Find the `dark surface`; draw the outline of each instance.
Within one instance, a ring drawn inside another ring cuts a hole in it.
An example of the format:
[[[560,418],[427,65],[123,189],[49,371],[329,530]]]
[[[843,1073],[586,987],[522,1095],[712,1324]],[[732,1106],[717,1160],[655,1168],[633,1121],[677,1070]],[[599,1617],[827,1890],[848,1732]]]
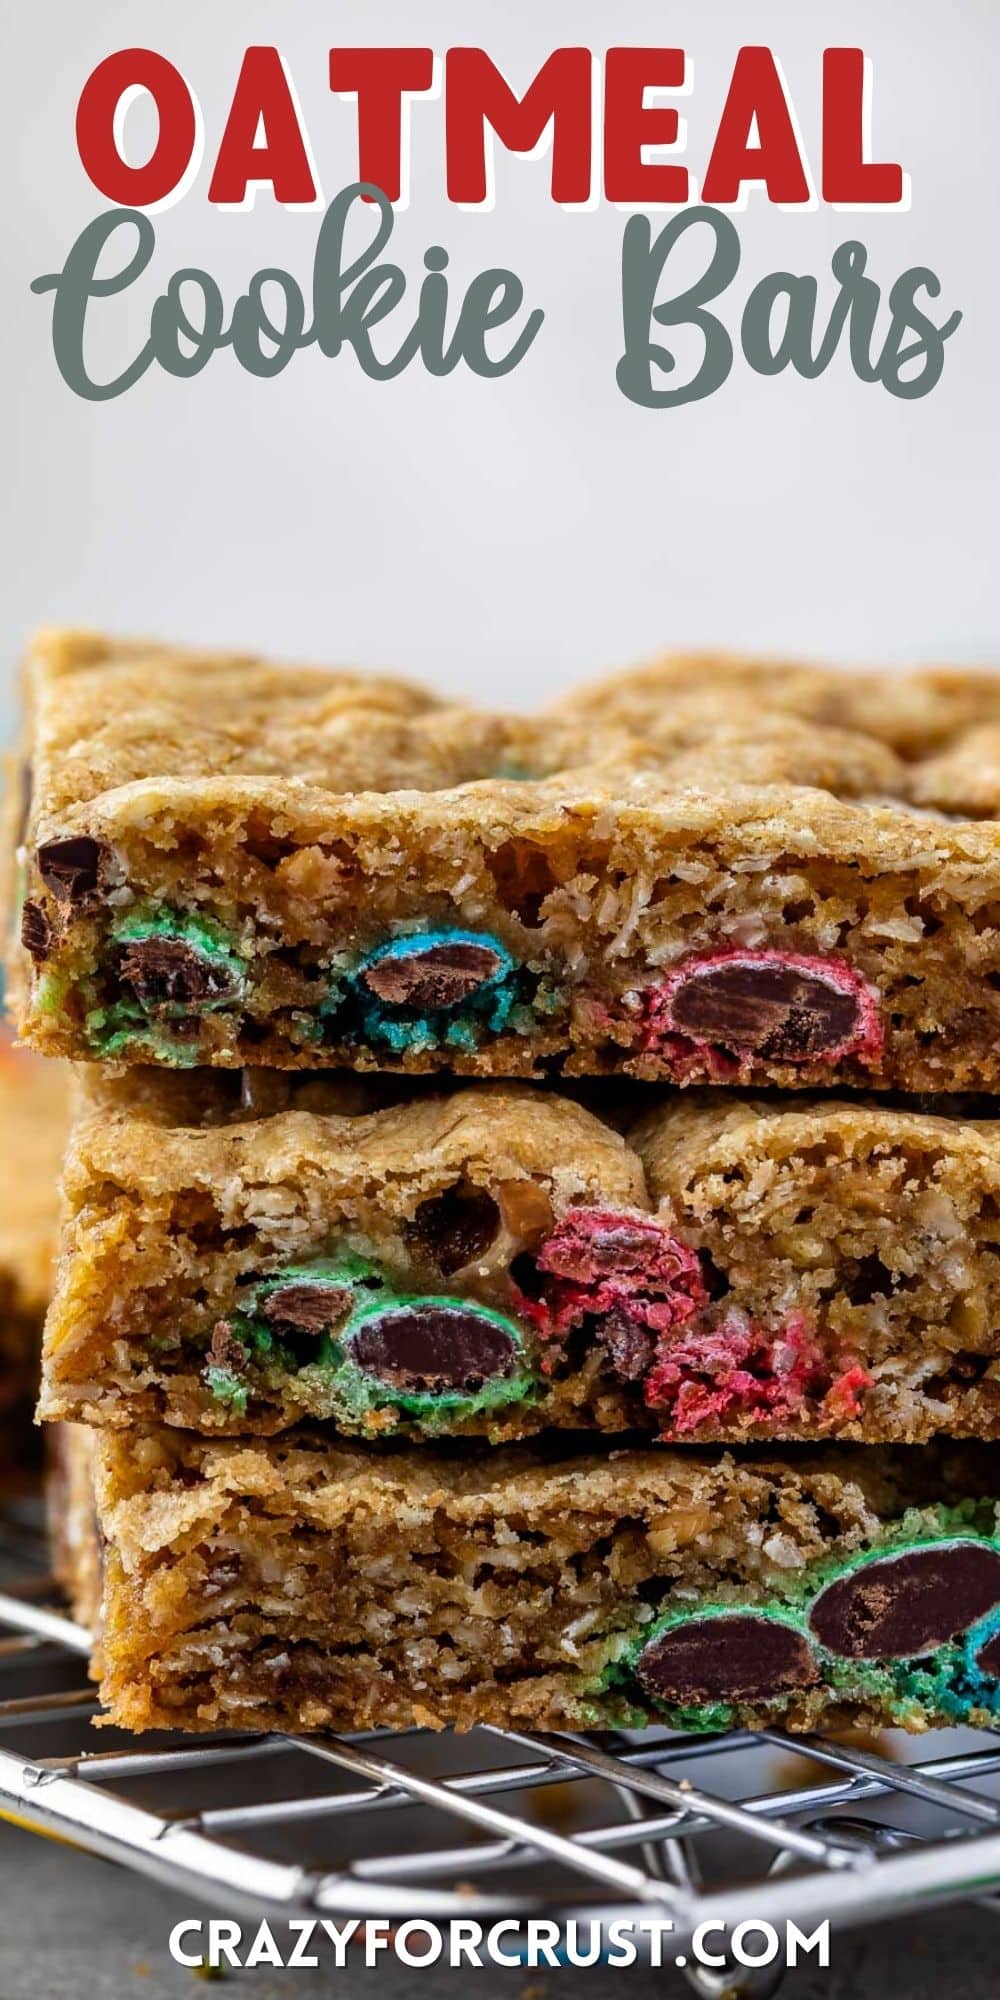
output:
[[[180,1918],[210,1913],[108,1863],[63,1848],[16,1829],[0,1825],[0,2000],[191,2000],[212,1989],[251,1994],[258,2000],[296,1995],[305,2000],[335,1992],[345,2000],[363,1992],[387,2000],[428,2000],[440,1993],[459,1999],[570,2000],[585,1979],[589,2000],[650,2000],[659,1995],[681,2000],[692,1991],[676,1971],[581,1969],[414,1971],[384,1962],[376,1969],[273,1970],[231,1971],[211,1982],[169,1960],[167,1944],[170,1929]],[[786,2000],[955,2000],[991,2000],[996,1993],[1000,1919],[982,1909],[965,1907],[834,1937],[831,1969],[791,1972],[780,1990]]]

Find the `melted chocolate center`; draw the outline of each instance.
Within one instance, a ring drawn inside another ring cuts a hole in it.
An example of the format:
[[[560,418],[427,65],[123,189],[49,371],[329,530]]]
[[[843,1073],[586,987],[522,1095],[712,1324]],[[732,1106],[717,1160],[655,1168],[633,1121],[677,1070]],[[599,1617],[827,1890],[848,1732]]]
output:
[[[422,948],[415,942],[412,952],[389,954],[362,968],[361,976],[368,988],[384,1003],[429,1011],[452,1007],[469,998],[500,970],[502,961],[497,953],[488,946],[466,942],[438,943]]]
[[[230,996],[236,992],[236,983],[228,967],[206,957],[184,939],[152,935],[127,943],[123,948],[120,963],[120,976],[133,990],[141,1003],[151,1009],[168,1005],[194,1006]]]
[[[818,1666],[803,1635],[778,1621],[751,1614],[736,1613],[689,1620],[669,1628],[645,1647],[638,1660],[635,1673],[648,1694],[676,1706],[765,1700],[812,1685],[819,1677]]]
[[[931,1651],[959,1635],[1000,1601],[1000,1554],[984,1543],[961,1542],[914,1548],[896,1556],[870,1561],[830,1584],[815,1601],[810,1614],[810,1628],[829,1651],[846,1658],[912,1658]]]
[[[794,1061],[820,1056],[850,1040],[858,1025],[858,995],[777,959],[757,964],[724,961],[705,971],[695,970],[673,990],[670,1015],[675,1029],[695,1040],[738,1050],[747,1048],[772,1061]]]
[[[503,1326],[471,1309],[432,1302],[393,1307],[364,1321],[348,1340],[352,1357],[359,1369],[391,1386],[411,1392],[440,1393],[446,1391],[474,1393],[490,1378],[511,1375],[516,1361],[515,1341]]]

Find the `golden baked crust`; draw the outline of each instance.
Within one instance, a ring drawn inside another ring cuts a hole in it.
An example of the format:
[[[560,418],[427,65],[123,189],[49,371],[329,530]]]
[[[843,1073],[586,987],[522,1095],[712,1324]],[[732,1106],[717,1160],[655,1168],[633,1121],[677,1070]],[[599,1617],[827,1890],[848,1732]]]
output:
[[[552,702],[552,715],[591,716],[644,734],[673,728],[686,703],[702,711],[713,709],[724,720],[735,703],[829,727],[857,731],[885,745],[908,762],[923,760],[965,732],[989,722],[1000,723],[1000,677],[994,669],[945,667],[859,671],[784,660],[761,659],[732,652],[695,651],[688,653],[669,653],[640,666],[606,675]]]
[[[548,1429],[652,1432],[671,1441],[817,1437],[910,1442],[942,1434],[1000,1438],[1000,1121],[871,1101],[690,1092],[605,1112],[529,1086],[471,1085],[434,1093],[333,1073],[107,1072],[92,1066],[77,1071],[78,1109],[65,1165],[65,1237],[46,1338],[42,1415],[119,1426],[158,1420],[217,1434],[268,1435],[310,1417],[368,1437],[478,1435],[500,1442]]]
[[[526,1450],[452,1458],[439,1453],[346,1450],[307,1433],[257,1446],[162,1433],[100,1436],[96,1450],[96,1512],[107,1547],[100,1670],[110,1720],[126,1728],[346,1730],[376,1726],[576,1728],[664,1721],[689,1729],[770,1724],[813,1730],[847,1721],[924,1728],[940,1720],[992,1721],[1000,1695],[992,1651],[1000,1580],[995,1454],[967,1451],[836,1452],[770,1459],[653,1451],[555,1459]]]

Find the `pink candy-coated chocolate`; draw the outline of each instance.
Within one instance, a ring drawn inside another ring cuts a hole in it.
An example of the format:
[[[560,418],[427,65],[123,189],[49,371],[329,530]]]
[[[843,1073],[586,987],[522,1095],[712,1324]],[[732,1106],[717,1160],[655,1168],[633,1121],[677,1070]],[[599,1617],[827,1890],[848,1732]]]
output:
[[[809,1333],[803,1318],[796,1316],[776,1335],[740,1321],[728,1321],[714,1331],[664,1344],[643,1385],[647,1406],[666,1413],[662,1436],[677,1439],[710,1424],[746,1423],[766,1427],[797,1420],[808,1405],[819,1404],[819,1425],[845,1424],[857,1416],[863,1391],[872,1385],[863,1367],[854,1363],[831,1382],[830,1360]]]
[[[841,960],[798,954],[779,949],[747,950],[734,947],[689,958],[672,970],[659,985],[642,991],[639,1034],[642,1052],[659,1055],[679,1074],[698,1063],[721,1081],[733,1075],[740,1067],[731,1055],[712,1042],[689,1035],[674,1025],[673,1000],[679,988],[719,967],[744,966],[751,970],[773,966],[796,971],[854,998],[857,1008],[855,1028],[841,1042],[823,1050],[821,1056],[785,1057],[784,1061],[817,1060],[832,1064],[850,1056],[869,1064],[878,1058],[885,1042],[880,1010],[880,996],[852,966]]]
[[[654,1333],[665,1333],[686,1321],[708,1301],[698,1259],[653,1217],[637,1213],[582,1208],[570,1210],[537,1252],[536,1266],[547,1281],[539,1299],[518,1295],[519,1310],[532,1320],[544,1338],[563,1339],[586,1318],[617,1314]]]
[[[779,1332],[768,1331],[733,1317],[714,1328],[690,1324],[710,1304],[697,1257],[653,1216],[617,1210],[571,1209],[535,1255],[541,1295],[532,1297],[517,1289],[516,1308],[555,1350],[541,1362],[547,1374],[558,1364],[558,1346],[587,1321],[604,1322],[605,1330],[631,1328],[636,1338],[626,1346],[640,1358],[623,1379],[637,1382],[647,1407],[663,1415],[662,1436],[680,1439],[710,1424],[770,1428],[799,1419],[807,1408],[822,1428],[846,1424],[856,1417],[871,1377],[857,1363],[841,1364],[838,1375],[801,1315],[791,1317]]]

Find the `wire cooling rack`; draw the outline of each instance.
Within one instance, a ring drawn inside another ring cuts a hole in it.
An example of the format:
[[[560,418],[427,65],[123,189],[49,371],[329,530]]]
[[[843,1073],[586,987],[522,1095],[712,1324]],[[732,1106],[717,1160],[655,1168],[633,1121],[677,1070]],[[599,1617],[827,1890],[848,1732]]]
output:
[[[87,1636],[58,1609],[36,1520],[30,1508],[0,1520],[0,1817],[113,1859],[228,1914],[277,1917],[606,1917],[672,1920],[668,1962],[681,1962],[699,1924],[759,1922],[811,1931],[826,1918],[834,1929],[970,1899],[1000,1911],[1000,1737],[952,1733],[906,1743],[909,1762],[854,1743],[751,1734],[691,1738],[658,1731],[635,1736],[473,1732],[464,1739],[415,1731],[331,1737],[134,1737],[89,1728],[99,1708],[86,1674]],[[714,1971],[687,1961],[684,1974],[703,1996],[771,1994],[781,1971]]]

